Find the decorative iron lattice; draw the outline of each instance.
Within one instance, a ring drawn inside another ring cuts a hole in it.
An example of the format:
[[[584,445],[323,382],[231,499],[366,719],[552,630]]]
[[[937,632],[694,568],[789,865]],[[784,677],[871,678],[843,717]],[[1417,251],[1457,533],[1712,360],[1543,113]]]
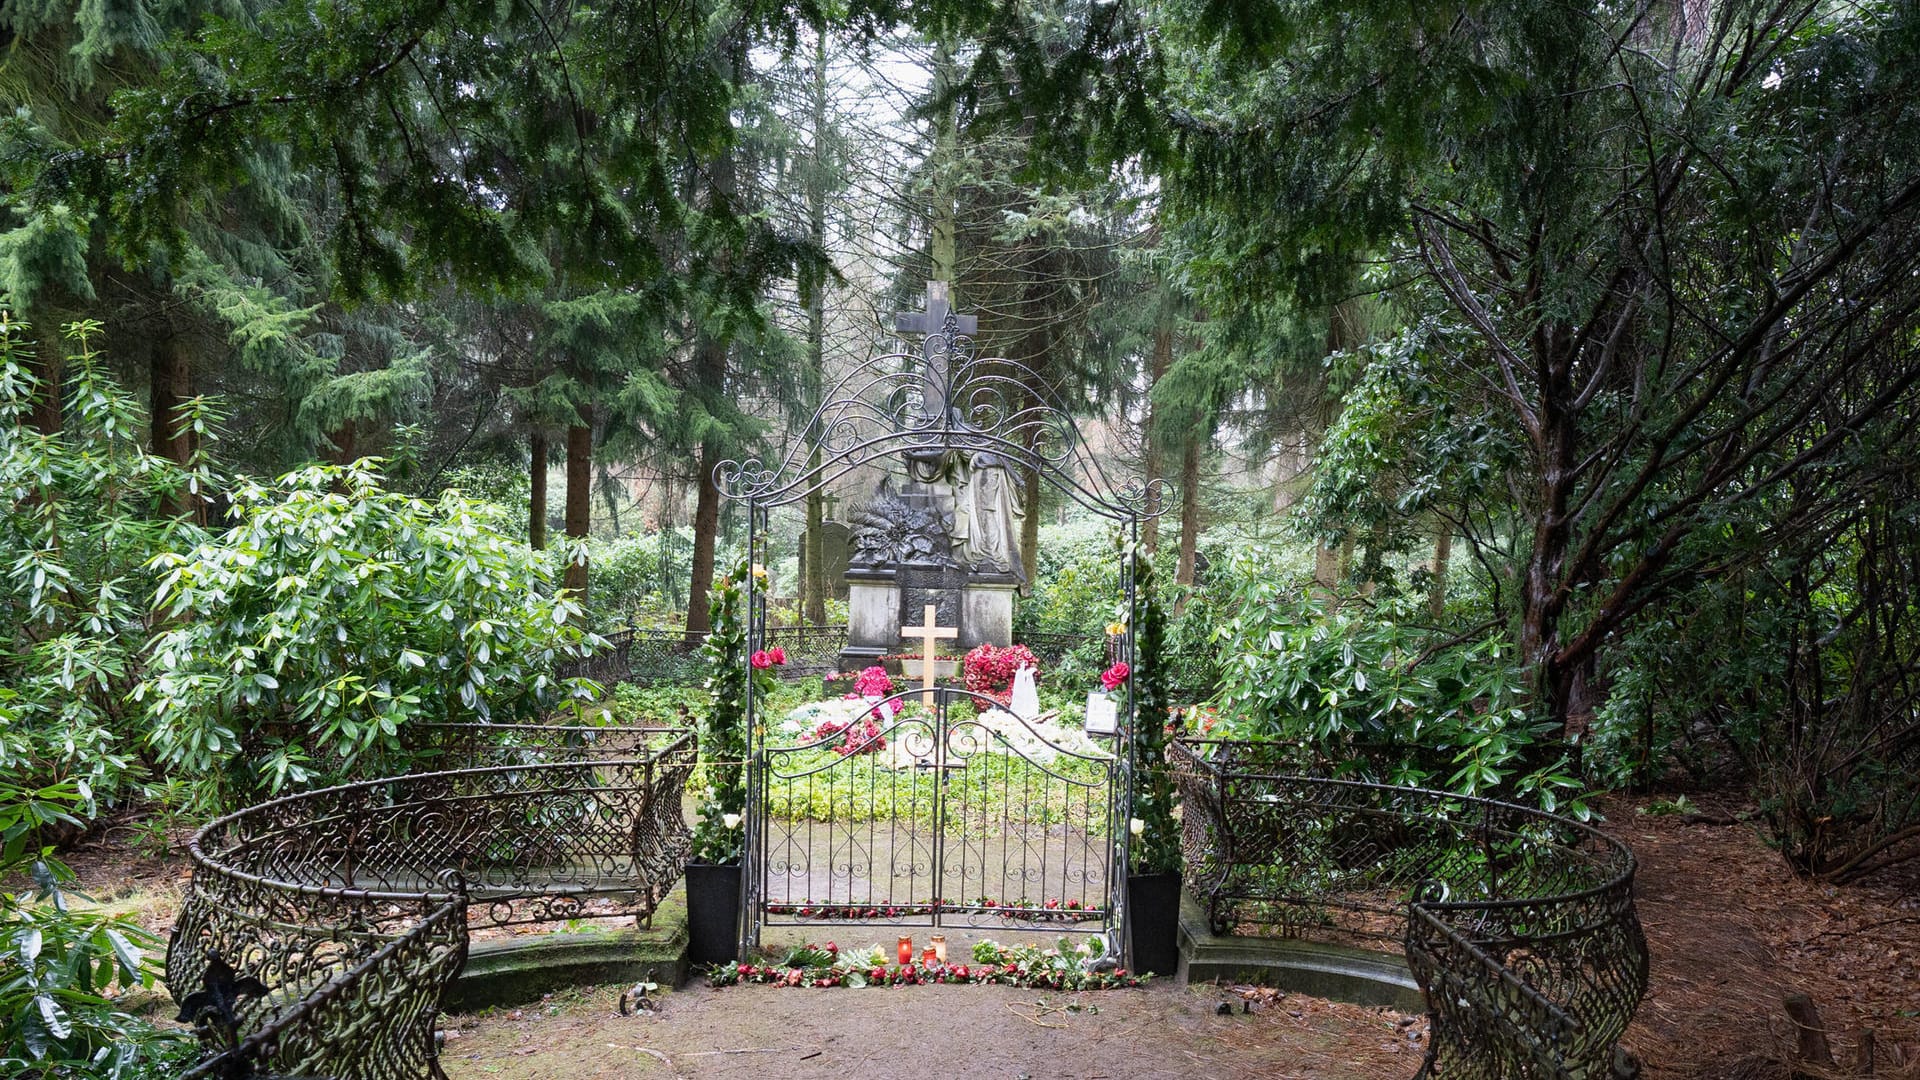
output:
[[[457,768],[350,784],[291,795],[215,820],[189,846],[195,870],[165,958],[167,983],[213,1053],[196,1075],[225,1078],[275,1074],[343,1080],[440,1080],[431,1033],[444,994],[463,966],[470,929],[596,918],[648,919],[680,874],[691,838],[682,809],[683,790],[696,758],[693,735],[680,730],[437,724],[417,729],[424,751]],[[205,1008],[224,969],[257,992],[241,996],[224,1019]]]
[[[1302,758],[1291,748],[1219,741],[1182,741],[1167,751],[1183,801],[1185,886],[1204,906],[1215,933],[1274,928],[1284,935],[1360,944],[1399,941],[1427,1001],[1433,1031],[1420,1076],[1506,1080],[1597,1078],[1607,1075],[1618,1042],[1646,990],[1649,956],[1631,896],[1636,862],[1625,846],[1578,822],[1515,805],[1424,790],[1289,774]]]

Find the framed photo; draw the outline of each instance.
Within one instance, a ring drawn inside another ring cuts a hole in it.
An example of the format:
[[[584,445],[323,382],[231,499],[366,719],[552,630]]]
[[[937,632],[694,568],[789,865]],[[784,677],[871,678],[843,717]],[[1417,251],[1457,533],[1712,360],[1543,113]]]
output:
[[[1118,703],[1112,694],[1100,691],[1096,691],[1089,694],[1087,701],[1084,730],[1089,735],[1113,736],[1118,734]]]

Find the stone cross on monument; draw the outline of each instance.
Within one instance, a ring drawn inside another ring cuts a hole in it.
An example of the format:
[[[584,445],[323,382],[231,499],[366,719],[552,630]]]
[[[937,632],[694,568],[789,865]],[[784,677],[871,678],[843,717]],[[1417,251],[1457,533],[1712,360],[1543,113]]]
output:
[[[896,313],[896,331],[901,334],[916,333],[923,335],[922,350],[925,367],[923,374],[925,414],[937,423],[945,423],[949,380],[947,350],[936,350],[933,344],[934,336],[943,333],[951,308],[948,283],[944,281],[929,281],[925,309],[920,313]],[[978,321],[975,315],[955,315],[955,332],[960,335],[971,336],[977,333]]]
[[[936,605],[927,603],[924,607],[923,624],[919,626],[902,626],[901,633],[903,638],[918,638],[922,644],[922,703],[931,708],[934,702],[936,648],[936,639],[953,639],[959,636],[959,628],[937,626]]]

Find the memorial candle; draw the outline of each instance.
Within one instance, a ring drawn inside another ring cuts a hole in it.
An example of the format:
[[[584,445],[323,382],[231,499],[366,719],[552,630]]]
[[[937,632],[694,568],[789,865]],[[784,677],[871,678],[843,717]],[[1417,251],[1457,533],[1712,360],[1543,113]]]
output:
[[[898,960],[901,965],[907,965],[912,963],[914,954],[912,938],[908,936],[901,936],[898,941]]]

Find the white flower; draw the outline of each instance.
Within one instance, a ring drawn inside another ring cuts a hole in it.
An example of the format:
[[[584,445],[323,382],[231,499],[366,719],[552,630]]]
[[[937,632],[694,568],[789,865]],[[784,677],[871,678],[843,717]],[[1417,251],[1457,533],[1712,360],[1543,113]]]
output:
[[[1138,818],[1132,818],[1129,822],[1129,830],[1132,835],[1138,836],[1143,833],[1145,824],[1143,820]]]
[[[741,822],[741,815],[733,813],[723,814],[722,820],[724,827],[729,830],[735,829],[739,827]]]

